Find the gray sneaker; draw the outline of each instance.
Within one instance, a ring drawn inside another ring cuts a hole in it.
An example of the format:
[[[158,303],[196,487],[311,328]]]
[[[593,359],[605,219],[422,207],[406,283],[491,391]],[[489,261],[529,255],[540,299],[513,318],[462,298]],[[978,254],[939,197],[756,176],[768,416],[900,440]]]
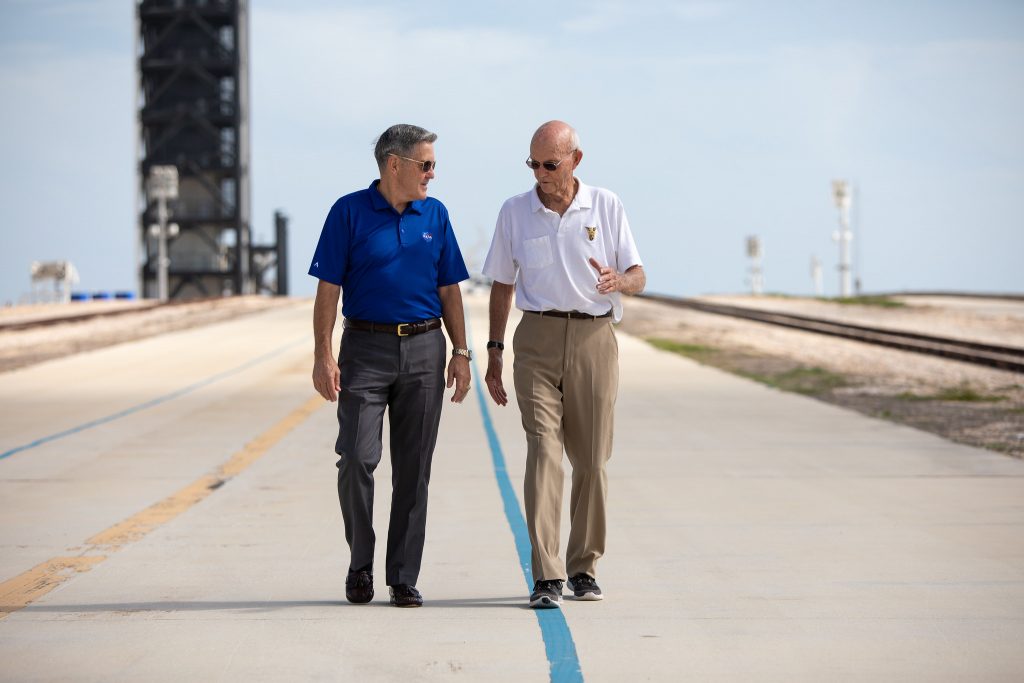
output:
[[[603,600],[603,594],[595,579],[584,573],[580,573],[568,579],[568,588],[573,592],[575,599],[586,601],[598,601]]]
[[[562,580],[540,580],[535,582],[534,588],[530,598],[530,607],[535,608],[559,608],[562,601]]]

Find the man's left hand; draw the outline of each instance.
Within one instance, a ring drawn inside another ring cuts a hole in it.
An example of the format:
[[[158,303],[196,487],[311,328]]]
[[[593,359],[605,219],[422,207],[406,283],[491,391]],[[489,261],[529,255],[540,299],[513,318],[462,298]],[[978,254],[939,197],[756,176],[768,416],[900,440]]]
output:
[[[599,278],[597,284],[597,291],[602,294],[609,294],[618,291],[622,291],[622,275],[613,268],[607,266],[603,266],[592,257],[589,260],[590,265],[597,271]]]
[[[452,396],[451,401],[457,403],[461,403],[469,391],[471,377],[469,360],[465,356],[459,355],[453,355],[449,362],[447,372],[447,388],[452,388],[454,383],[455,391]]]

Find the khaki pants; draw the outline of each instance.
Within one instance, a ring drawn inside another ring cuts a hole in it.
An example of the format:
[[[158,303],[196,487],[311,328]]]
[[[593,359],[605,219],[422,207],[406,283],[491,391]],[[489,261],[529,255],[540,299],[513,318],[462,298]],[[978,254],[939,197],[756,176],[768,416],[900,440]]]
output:
[[[596,578],[595,567],[605,548],[607,479],[605,465],[611,454],[613,434],[613,415],[618,383],[618,346],[609,318],[592,320],[560,318],[524,313],[514,335],[514,383],[527,441],[527,455],[524,498],[528,528],[532,546],[532,571],[534,580],[562,579],[582,572]],[[571,528],[564,565],[559,556],[563,477],[563,446],[572,468],[570,507]]]

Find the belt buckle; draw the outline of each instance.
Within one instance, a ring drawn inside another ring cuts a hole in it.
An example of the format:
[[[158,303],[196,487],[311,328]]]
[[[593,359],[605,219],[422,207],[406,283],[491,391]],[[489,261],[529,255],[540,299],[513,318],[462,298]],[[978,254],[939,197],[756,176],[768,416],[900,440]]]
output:
[[[396,332],[397,336],[402,337],[409,336],[410,334],[408,331],[403,333],[402,328],[411,326],[413,324],[407,323],[403,323],[396,326]]]

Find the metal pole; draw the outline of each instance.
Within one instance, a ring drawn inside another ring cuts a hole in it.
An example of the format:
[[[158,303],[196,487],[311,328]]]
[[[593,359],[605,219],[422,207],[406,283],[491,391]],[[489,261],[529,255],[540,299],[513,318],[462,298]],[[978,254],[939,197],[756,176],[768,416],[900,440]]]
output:
[[[158,297],[159,301],[164,302],[168,300],[168,270],[169,262],[167,244],[167,223],[168,215],[165,198],[161,197],[158,200],[158,233],[157,237],[158,243],[158,256],[157,260],[158,278]]]
[[[849,229],[849,208],[852,200],[849,183],[842,180],[836,180],[832,182],[833,196],[839,212],[839,230],[833,234],[833,239],[839,242],[840,252],[840,260],[838,268],[840,275],[840,297],[847,298],[851,296],[850,242],[852,238],[852,234]]]
[[[760,296],[763,292],[762,247],[762,245],[759,237],[750,235],[747,239],[747,255],[751,259],[750,274],[751,294]]]
[[[840,210],[840,235],[839,239],[840,247],[840,262],[839,266],[841,281],[841,295],[844,299],[852,295],[851,277],[850,248],[850,239],[848,206],[844,205]]]
[[[763,273],[761,265],[761,259],[760,254],[753,257],[751,269],[751,287],[753,295],[761,295],[763,292]]]
[[[158,299],[162,302],[167,301],[169,297],[168,288],[168,270],[169,266],[168,245],[168,238],[176,236],[178,229],[177,223],[168,225],[169,212],[167,206],[167,200],[177,198],[179,187],[177,167],[169,165],[165,166],[152,166],[147,182],[147,195],[157,201],[157,224],[150,226],[150,234],[157,239],[158,246],[157,263]]]
[[[275,211],[274,218],[275,222],[276,270],[276,277],[277,281],[276,292],[277,296],[286,296],[289,294],[288,281],[288,256],[287,246],[288,218],[280,211]]]
[[[821,261],[816,256],[812,256],[811,263],[811,274],[814,285],[815,296],[819,298],[823,297],[824,293]]]

